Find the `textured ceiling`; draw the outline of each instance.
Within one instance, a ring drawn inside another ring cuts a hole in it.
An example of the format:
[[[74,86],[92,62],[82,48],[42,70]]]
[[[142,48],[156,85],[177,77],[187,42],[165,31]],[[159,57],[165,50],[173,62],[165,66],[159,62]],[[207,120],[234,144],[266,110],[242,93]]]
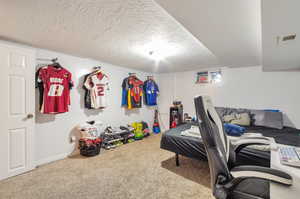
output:
[[[151,0],[42,0],[0,0],[0,38],[14,41],[40,48],[44,48],[74,55],[86,58],[91,58],[118,65],[148,71],[159,72],[180,71],[203,67],[213,67],[218,65],[218,59],[197,39],[163,9]],[[164,59],[158,63],[149,55],[149,51],[153,51],[160,56],[164,56]]]
[[[155,0],[160,5],[188,30],[212,52],[218,59],[220,65],[230,67],[239,67],[260,65],[262,57],[261,52],[261,0]],[[274,0],[268,0],[271,2]]]

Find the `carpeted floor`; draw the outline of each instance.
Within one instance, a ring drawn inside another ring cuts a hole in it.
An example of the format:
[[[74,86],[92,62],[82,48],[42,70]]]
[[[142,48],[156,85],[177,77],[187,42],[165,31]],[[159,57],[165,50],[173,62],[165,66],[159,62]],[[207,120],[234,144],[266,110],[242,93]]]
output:
[[[187,158],[181,157],[181,166],[176,168],[174,154],[159,148],[160,135],[154,135],[146,139],[123,146],[113,150],[105,152],[93,158],[84,158],[80,156],[66,159],[42,166],[31,172],[5,180],[0,182],[0,198],[3,199],[105,199],[203,199],[213,198],[209,186],[209,171],[207,162],[198,161]]]

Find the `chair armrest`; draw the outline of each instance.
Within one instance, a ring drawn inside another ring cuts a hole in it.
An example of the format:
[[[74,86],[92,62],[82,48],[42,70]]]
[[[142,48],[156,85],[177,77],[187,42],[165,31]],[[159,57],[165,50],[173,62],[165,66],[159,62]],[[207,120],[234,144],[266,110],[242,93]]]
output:
[[[254,138],[248,137],[250,138],[242,138],[231,142],[231,143],[234,147],[233,151],[234,150],[236,154],[240,152],[242,148],[252,145],[271,145],[272,142],[267,138],[264,137],[260,138]]]
[[[265,167],[253,166],[237,166],[239,167],[234,167],[231,171],[231,175],[235,178],[245,179],[248,178],[256,178],[263,179],[274,182],[289,186],[291,186],[293,182],[292,177],[288,174],[279,170],[269,168]]]
[[[254,138],[255,139],[256,138],[260,138],[267,139],[269,138],[265,137],[260,133],[245,133],[240,137],[241,139],[248,138]]]

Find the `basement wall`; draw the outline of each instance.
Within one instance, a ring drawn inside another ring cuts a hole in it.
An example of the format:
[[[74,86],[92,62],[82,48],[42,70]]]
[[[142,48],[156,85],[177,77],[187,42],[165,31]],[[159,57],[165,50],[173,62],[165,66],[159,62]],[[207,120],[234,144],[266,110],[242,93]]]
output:
[[[75,86],[71,91],[71,102],[70,111],[67,113],[56,115],[44,115],[39,113],[38,108],[38,91],[36,91],[36,130],[35,134],[36,150],[36,160],[38,165],[47,163],[59,159],[61,159],[71,154],[76,154],[76,144],[70,142],[70,137],[74,136],[78,136],[75,126],[86,121],[96,120],[100,120],[106,125],[118,126],[123,125],[137,121],[145,121],[152,125],[154,116],[154,109],[144,106],[140,109],[128,111],[121,107],[121,87],[123,79],[127,77],[129,72],[135,72],[140,79],[144,81],[148,75],[152,75],[153,74],[116,66],[106,63],[89,59],[85,59],[68,55],[50,51],[38,49],[37,52],[37,58],[53,58],[57,57],[61,65],[72,73]],[[110,82],[110,90],[108,93],[108,107],[102,111],[100,110],[88,110],[84,108],[84,92],[82,88],[84,75],[93,71],[93,67],[101,65],[104,72],[109,76]],[[38,61],[38,63],[47,63]]]
[[[196,78],[196,73],[203,70],[192,71],[177,73],[159,74],[161,94],[159,105],[163,126],[168,127],[169,113],[169,108],[174,99],[182,101],[184,107],[184,111],[194,116],[195,112],[193,98],[198,95],[207,95],[211,96],[213,101],[216,106],[220,106],[241,108],[264,109],[279,109],[285,113],[285,125],[300,128],[300,104],[299,106],[300,93],[299,88],[300,72],[263,72],[261,66],[254,66],[256,67],[236,68],[226,68],[222,70],[223,76],[223,81],[217,84],[203,85],[195,84]]]

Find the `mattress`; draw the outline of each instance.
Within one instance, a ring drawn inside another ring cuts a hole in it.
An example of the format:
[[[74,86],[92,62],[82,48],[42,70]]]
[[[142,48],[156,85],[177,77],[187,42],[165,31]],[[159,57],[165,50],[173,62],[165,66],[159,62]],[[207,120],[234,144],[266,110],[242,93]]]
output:
[[[192,124],[185,124],[175,128],[169,130],[162,134],[161,143],[161,148],[187,157],[203,160],[206,160],[206,154],[204,146],[202,142],[201,138],[183,136],[179,133],[190,128]],[[260,133],[268,137],[273,137],[277,143],[296,146],[300,146],[300,130],[286,127],[281,130],[263,127],[246,127],[246,132]],[[236,165],[251,165],[270,166],[270,151],[263,151],[251,148],[246,147],[237,155],[236,160]]]
[[[282,128],[284,129],[276,129],[264,127],[250,126],[252,127],[246,127],[246,132],[249,132],[260,133],[267,137],[271,137],[275,139],[276,143],[287,145],[295,146],[300,147],[300,130],[294,128],[286,127]]]
[[[174,152],[187,157],[199,159],[206,159],[206,153],[201,138],[182,136],[181,137],[181,132],[190,128],[192,124],[183,124],[185,125],[181,125],[176,128],[171,129],[163,133],[161,140],[161,148],[167,150]]]

